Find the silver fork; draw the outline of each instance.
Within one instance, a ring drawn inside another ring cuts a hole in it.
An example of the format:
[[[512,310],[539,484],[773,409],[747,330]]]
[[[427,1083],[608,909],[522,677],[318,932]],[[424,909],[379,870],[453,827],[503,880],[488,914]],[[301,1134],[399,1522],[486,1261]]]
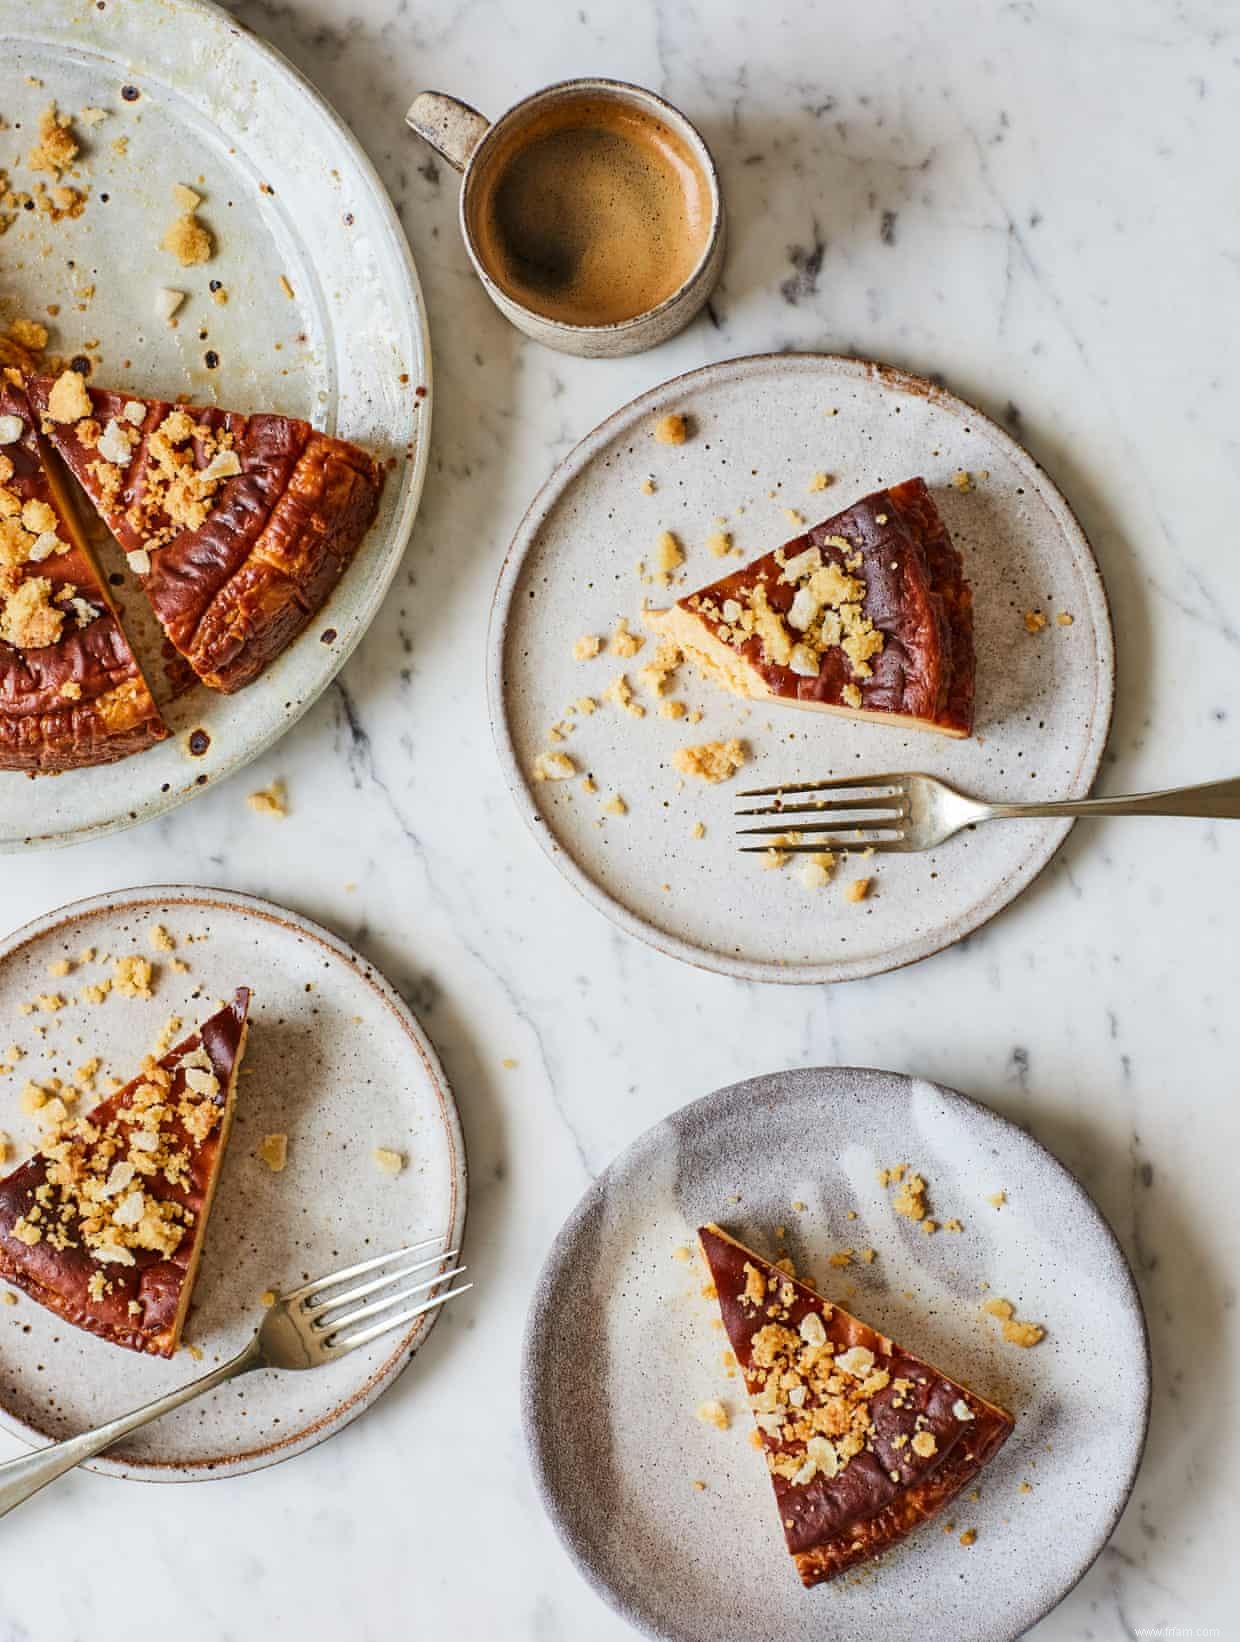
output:
[[[0,1515],[4,1515],[59,1476],[152,1421],[236,1377],[258,1369],[302,1370],[333,1361],[459,1296],[473,1286],[471,1282],[405,1305],[415,1296],[452,1281],[467,1269],[463,1266],[429,1276],[386,1296],[381,1291],[453,1258],[458,1251],[446,1249],[390,1273],[382,1269],[444,1242],[440,1236],[370,1259],[308,1283],[278,1298],[251,1340],[238,1355],[185,1386],[94,1429],[0,1465]],[[330,1292],[357,1278],[368,1278],[338,1293]]]
[[[739,792],[737,799],[774,797],[772,806],[737,811],[737,816],[816,816],[816,820],[737,829],[741,836],[777,837],[791,832],[814,837],[815,842],[780,843],[778,848],[789,853],[868,849],[891,852],[923,851],[934,848],[963,829],[994,819],[1149,815],[1240,820],[1240,779],[1137,795],[1035,803],[985,803],[961,793],[936,778],[919,772],[850,777],[824,782],[798,783]],[[742,853],[764,853],[771,845],[742,845]],[[810,802],[788,803],[786,798],[820,794]]]

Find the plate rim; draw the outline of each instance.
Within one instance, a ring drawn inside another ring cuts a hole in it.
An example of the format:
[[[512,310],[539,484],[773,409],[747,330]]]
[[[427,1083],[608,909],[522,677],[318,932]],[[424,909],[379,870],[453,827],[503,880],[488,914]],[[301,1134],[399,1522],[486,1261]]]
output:
[[[466,1224],[468,1201],[468,1163],[459,1111],[438,1054],[410,1006],[382,972],[333,931],[298,912],[258,896],[207,885],[161,885],[157,883],[108,891],[60,905],[18,927],[0,940],[0,971],[22,950],[64,925],[91,916],[174,904],[240,912],[309,937],[354,971],[392,1012],[418,1052],[438,1098],[440,1114],[452,1150],[453,1170],[449,1216],[451,1246],[460,1247]],[[394,1383],[429,1336],[443,1308],[422,1314],[399,1338],[399,1342],[362,1385],[339,1403],[331,1413],[299,1432],[221,1460],[195,1459],[135,1461],[103,1454],[83,1462],[83,1468],[113,1477],[163,1483],[184,1483],[247,1475],[277,1464],[319,1445],[354,1421]],[[50,1444],[47,1433],[19,1418],[0,1398],[0,1426],[35,1451]]]
[[[287,715],[258,740],[224,760],[203,787],[193,783],[152,793],[145,803],[123,809],[109,819],[21,837],[0,835],[0,855],[67,847],[87,840],[103,838],[161,818],[236,774],[267,752],[306,715],[337,677],[371,627],[408,550],[428,472],[434,384],[428,308],[408,238],[378,169],[349,125],[315,83],[278,48],[214,0],[176,0],[176,13],[225,29],[317,108],[349,155],[385,231],[395,263],[404,276],[399,300],[410,310],[419,378],[428,392],[421,398],[413,454],[403,465],[407,480],[404,497],[389,530],[393,548],[388,562],[381,564],[359,600],[355,628],[342,645],[330,647],[328,666]],[[29,35],[5,28],[2,37],[25,38]]]
[[[1141,1376],[1138,1430],[1130,1465],[1105,1524],[1067,1584],[1030,1620],[1022,1620],[1018,1629],[996,1631],[990,1642],[1018,1642],[1077,1587],[1108,1545],[1131,1498],[1147,1445],[1151,1413],[1153,1367],[1148,1321],[1132,1267],[1111,1224],[1075,1172],[1023,1126],[980,1100],[935,1080],[879,1067],[824,1064],[759,1074],[716,1089],[674,1110],[648,1127],[623,1147],[587,1186],[555,1234],[534,1283],[522,1333],[520,1364],[520,1417],[526,1457],[540,1505],[576,1571],[615,1614],[655,1642],[684,1642],[684,1634],[655,1628],[644,1615],[630,1608],[579,1549],[576,1535],[561,1512],[548,1473],[536,1410],[535,1382],[547,1293],[563,1265],[581,1226],[615,1173],[675,1120],[701,1118],[711,1106],[767,1084],[774,1075],[807,1086],[813,1079],[849,1078],[866,1087],[867,1098],[874,1094],[877,1081],[897,1080],[903,1088],[920,1082],[958,1110],[962,1108],[1038,1151],[1090,1213],[1115,1258],[1125,1309],[1135,1318],[1141,1350],[1139,1362]]]
[[[747,981],[804,985],[842,982],[887,973],[934,956],[970,936],[1015,902],[1039,877],[1062,846],[1075,823],[1071,819],[1047,825],[1043,839],[975,910],[949,925],[945,939],[940,930],[906,944],[898,957],[847,958],[785,964],[716,952],[655,926],[629,909],[594,881],[550,832],[518,759],[508,716],[504,679],[509,620],[522,571],[541,527],[566,488],[629,419],[656,413],[663,401],[679,395],[696,383],[730,373],[756,373],[782,365],[796,371],[826,365],[844,374],[879,380],[883,387],[963,409],[1014,462],[1028,466],[1077,539],[1074,561],[1084,578],[1096,632],[1097,665],[1092,729],[1080,763],[1080,797],[1089,793],[1100,769],[1113,723],[1116,689],[1116,652],[1109,596],[1092,546],[1074,509],[1042,464],[1001,425],[966,398],[916,373],[865,356],[791,349],[735,356],[678,374],[633,397],[597,424],[557,462],[526,508],[506,550],[492,599],[487,637],[487,705],[497,757],[514,804],[542,850],[576,892],[623,931],[663,954],[707,971]]]

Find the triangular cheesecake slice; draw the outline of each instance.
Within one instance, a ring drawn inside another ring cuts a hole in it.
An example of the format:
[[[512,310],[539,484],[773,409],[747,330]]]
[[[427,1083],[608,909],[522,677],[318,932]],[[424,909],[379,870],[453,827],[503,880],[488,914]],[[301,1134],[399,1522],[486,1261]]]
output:
[[[857,1563],[879,1555],[937,1513],[973,1479],[1004,1442],[1014,1425],[1012,1417],[874,1330],[711,1224],[698,1231],[727,1333],[746,1381],[789,1550],[806,1587],[830,1579]]]
[[[252,681],[298,635],[326,601],[376,516],[383,475],[375,458],[349,442],[320,433],[304,420],[276,414],[246,415],[213,407],[193,407],[91,387],[73,370],[56,377],[31,377],[26,386],[42,427],[121,545],[173,647],[208,686],[231,693]]]
[[[962,737],[972,730],[975,668],[971,592],[961,560],[924,480],[915,478],[874,493],[739,570],[679,600],[671,609],[647,612],[647,623],[673,641],[707,678],[741,696]]]
[[[85,542],[73,504],[40,442],[34,417],[16,372],[0,372],[0,769],[47,773],[109,762],[141,750],[167,735],[162,719],[124,635],[104,583]]]
[[[239,988],[233,1001],[158,1061],[149,1057],[139,1076],[78,1119],[63,1114],[36,1154],[0,1182],[0,1275],[67,1321],[128,1349],[170,1358],[176,1349],[191,1296],[230,1125],[237,1077],[245,1046],[249,992]]]

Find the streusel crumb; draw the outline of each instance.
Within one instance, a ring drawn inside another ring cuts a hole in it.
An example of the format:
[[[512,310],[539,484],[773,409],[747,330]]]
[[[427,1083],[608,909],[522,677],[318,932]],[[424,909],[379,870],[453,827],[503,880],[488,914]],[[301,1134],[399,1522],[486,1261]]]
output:
[[[678,748],[673,755],[673,765],[681,774],[694,776],[712,783],[717,783],[728,779],[745,764],[747,756],[745,747],[739,739],[733,738],[726,741],[722,740]]]

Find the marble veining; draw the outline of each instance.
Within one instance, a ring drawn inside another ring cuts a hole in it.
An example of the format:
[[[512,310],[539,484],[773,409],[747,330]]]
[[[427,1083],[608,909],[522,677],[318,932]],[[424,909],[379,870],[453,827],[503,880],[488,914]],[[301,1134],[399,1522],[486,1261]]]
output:
[[[1222,1551],[1237,1538],[1235,1103],[1234,934],[1240,836],[1224,823],[1118,822],[1080,827],[1025,898],[966,943],[918,967],[832,990],[761,988],[677,966],[616,932],[568,889],[525,834],[497,772],[485,709],[483,640],[505,544],[544,474],[599,418],[668,375],[735,354],[795,347],[861,353],[942,378],[1022,438],[1076,507],[1106,575],[1120,649],[1119,705],[1102,781],[1112,792],[1234,774],[1240,562],[1232,549],[1240,503],[1240,227],[1227,190],[1240,126],[1240,26],[1227,0],[1023,0],[1003,5],[878,0],[859,8],[586,0],[579,8],[490,0],[240,0],[231,8],[317,82],[355,128],[394,195],[426,288],[435,342],[434,435],[426,498],[404,565],[374,626],[336,685],[259,766],[145,830],[0,866],[0,923],[7,928],[74,896],[145,881],[212,883],[274,897],[333,927],[378,963],[418,1010],[457,1093],[470,1152],[472,1295],[440,1323],[409,1374],[344,1435],[282,1468],[160,1495],[87,1474],[68,1478],[5,1522],[0,1642],[163,1632],[165,1616],[187,1642],[266,1634],[572,1642],[629,1635],[574,1573],[538,1509],[518,1433],[517,1366],[524,1307],[548,1241],[590,1178],[651,1121],[710,1089],[783,1066],[831,1061],[914,1072],[964,1090],[1027,1127],[1079,1175],[1115,1228],[1138,1276],[1152,1329],[1156,1398],[1147,1456],[1131,1505],[1095,1568],[1034,1634],[1048,1642],[1120,1642],[1162,1627],[1232,1634],[1239,1576]],[[524,343],[500,318],[472,275],[455,226],[456,179],[405,131],[401,116],[417,89],[446,89],[493,113],[543,82],[588,71],[630,78],[669,95],[699,124],[718,157],[731,220],[730,256],[708,313],[658,352],[614,363],[569,360]],[[291,816],[279,823],[248,810],[244,794],[279,775],[288,782]],[[488,1501],[486,1556],[477,1555],[478,1500]]]

